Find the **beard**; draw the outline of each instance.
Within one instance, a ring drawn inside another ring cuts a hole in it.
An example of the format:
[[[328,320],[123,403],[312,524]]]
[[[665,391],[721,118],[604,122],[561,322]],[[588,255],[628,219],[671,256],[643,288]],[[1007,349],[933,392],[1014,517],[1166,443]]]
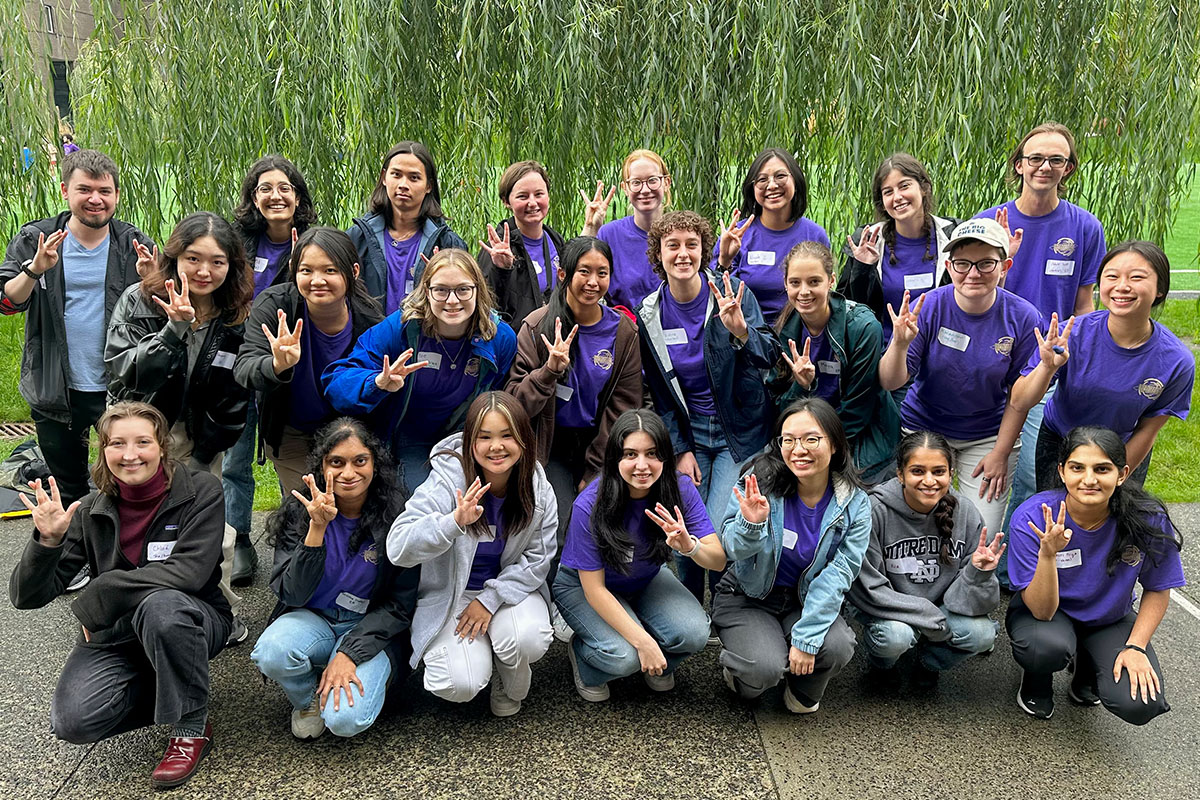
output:
[[[72,216],[87,227],[98,230],[107,227],[115,214],[115,210],[111,212],[105,211],[106,212],[95,213],[84,211],[77,213],[72,212]]]

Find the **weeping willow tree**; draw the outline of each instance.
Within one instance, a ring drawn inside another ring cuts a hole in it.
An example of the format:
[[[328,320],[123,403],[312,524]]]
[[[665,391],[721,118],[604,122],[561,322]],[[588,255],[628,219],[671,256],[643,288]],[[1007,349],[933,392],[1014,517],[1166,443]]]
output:
[[[662,152],[674,177],[675,205],[722,217],[737,203],[740,176],[759,149],[776,144],[796,152],[809,177],[811,216],[827,228],[834,240],[870,215],[869,180],[880,159],[897,149],[912,152],[931,168],[940,212],[964,217],[1013,195],[1004,182],[1007,156],[1025,129],[1052,118],[1077,131],[1083,164],[1069,196],[1101,217],[1111,240],[1137,235],[1161,240],[1191,169],[1186,156],[1197,132],[1200,22],[1198,0],[1093,0],[957,3],[903,0],[886,7],[860,0],[718,2],[579,0],[161,0],[153,4],[93,1],[96,30],[72,77],[77,139],[112,154],[123,168],[122,214],[161,239],[181,213],[202,208],[229,214],[245,167],[264,152],[284,152],[304,170],[324,222],[343,226],[360,211],[378,173],[380,156],[393,142],[410,137],[428,143],[439,163],[444,205],[468,242],[502,212],[493,188],[500,171],[513,160],[535,157],[550,170],[553,223],[563,231],[577,230],[583,217],[577,190],[617,182],[622,156],[637,146]],[[24,3],[0,0],[5,16],[1,81],[6,115],[5,153],[51,132],[54,122],[33,76],[38,54],[8,22]],[[0,176],[9,222],[53,210],[58,204],[45,170],[26,171],[5,159]],[[609,218],[625,213],[618,199]]]

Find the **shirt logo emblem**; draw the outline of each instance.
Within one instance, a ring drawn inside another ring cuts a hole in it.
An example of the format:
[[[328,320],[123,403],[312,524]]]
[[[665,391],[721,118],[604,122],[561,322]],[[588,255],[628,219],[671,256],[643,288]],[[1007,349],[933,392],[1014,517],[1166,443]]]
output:
[[[1143,559],[1143,553],[1136,547],[1131,545],[1126,547],[1122,550],[1120,558],[1123,563],[1132,567],[1136,567],[1140,565]]]
[[[465,374],[471,377],[476,377],[479,375],[480,367],[480,358],[477,356],[472,356],[467,362],[465,368]]]
[[[592,358],[593,364],[601,369],[606,371],[611,370],[615,360],[613,353],[607,349],[600,349]]]
[[[1015,342],[1014,337],[1009,337],[1008,336],[999,338],[992,348],[997,354],[1004,356],[1010,356]]]
[[[1074,240],[1068,237],[1061,237],[1051,246],[1051,250],[1057,254],[1065,257],[1069,257],[1075,252],[1076,244]]]
[[[361,555],[365,562],[372,564],[378,564],[378,553],[376,545],[373,543],[368,547],[362,551]]]
[[[1148,378],[1141,383],[1137,388],[1137,393],[1147,399],[1154,400],[1160,397],[1165,388],[1163,382],[1154,378]]]

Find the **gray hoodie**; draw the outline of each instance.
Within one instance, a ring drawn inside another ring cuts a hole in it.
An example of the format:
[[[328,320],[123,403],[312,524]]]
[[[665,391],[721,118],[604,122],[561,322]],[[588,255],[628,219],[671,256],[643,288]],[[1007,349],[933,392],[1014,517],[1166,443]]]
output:
[[[905,501],[900,480],[893,478],[869,491],[872,509],[872,536],[858,578],[848,591],[848,599],[868,616],[904,622],[929,639],[940,642],[950,635],[940,606],[944,605],[950,612],[966,616],[985,616],[1000,603],[999,586],[994,571],[980,571],[971,562],[971,556],[977,548],[983,521],[977,509],[965,496],[952,490],[958,501],[950,544],[951,566],[939,562],[941,541],[933,514],[923,514],[912,509]]]
[[[459,458],[446,454],[433,456],[430,476],[418,487],[390,529],[387,539],[387,555],[395,565],[407,567],[421,565],[417,604],[412,620],[411,635],[413,651],[411,666],[415,668],[435,635],[466,606],[464,596],[476,550],[477,538],[462,530],[452,518],[457,503],[455,490],[466,490],[464,474]],[[499,576],[486,582],[476,599],[493,615],[502,605],[515,605],[537,591],[549,605],[551,599],[546,581],[557,546],[557,501],[540,463],[534,473],[535,510],[530,524],[522,531],[506,531]],[[456,433],[442,440],[432,449],[435,454],[445,450],[461,453],[462,433]]]

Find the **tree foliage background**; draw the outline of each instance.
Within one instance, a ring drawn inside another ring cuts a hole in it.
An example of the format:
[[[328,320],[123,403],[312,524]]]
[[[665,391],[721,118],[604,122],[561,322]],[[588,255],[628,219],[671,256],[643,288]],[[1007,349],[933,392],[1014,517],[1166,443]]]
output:
[[[500,171],[514,159],[533,158],[545,163],[551,175],[552,224],[566,232],[578,230],[583,213],[577,190],[617,182],[621,160],[632,147],[650,147],[663,154],[674,177],[674,204],[717,218],[735,206],[741,175],[759,149],[774,144],[796,151],[810,179],[810,216],[828,228],[834,241],[870,216],[869,181],[879,160],[896,149],[911,152],[930,166],[940,212],[964,217],[1013,195],[1004,182],[1007,155],[1025,129],[1053,118],[1077,133],[1083,165],[1069,196],[1101,217],[1111,241],[1135,235],[1160,239],[1170,224],[1172,202],[1192,175],[1187,152],[1197,133],[1200,26],[1199,0],[937,1],[729,0],[493,0],[159,0],[154,3],[94,1],[96,32],[71,77],[76,139],[111,154],[122,167],[122,214],[162,241],[180,214],[200,208],[230,214],[244,169],[260,154],[282,151],[304,170],[323,221],[344,227],[363,207],[388,146],[406,137],[425,141],[435,153],[451,224],[470,242],[502,211],[493,189]],[[31,48],[19,23],[22,0],[0,0],[0,88],[4,101],[0,178],[1,234],[62,205],[46,169],[21,170],[20,146],[56,134],[56,121],[33,66],[47,55]],[[608,217],[626,213],[619,198]]]

